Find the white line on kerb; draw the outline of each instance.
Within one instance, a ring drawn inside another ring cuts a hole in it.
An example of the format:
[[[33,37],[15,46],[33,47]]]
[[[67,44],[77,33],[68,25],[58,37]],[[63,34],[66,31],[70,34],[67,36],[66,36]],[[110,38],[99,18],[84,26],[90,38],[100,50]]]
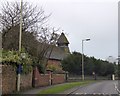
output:
[[[88,93],[74,93],[77,94],[85,94],[86,95]]]
[[[115,90],[119,93],[117,94],[120,94],[120,90],[118,88],[116,83],[114,83]]]

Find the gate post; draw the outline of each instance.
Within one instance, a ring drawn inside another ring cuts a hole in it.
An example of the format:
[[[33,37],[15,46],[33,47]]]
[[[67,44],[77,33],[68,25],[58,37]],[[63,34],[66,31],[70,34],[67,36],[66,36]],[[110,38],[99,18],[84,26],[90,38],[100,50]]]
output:
[[[37,87],[38,85],[38,81],[39,83],[38,78],[39,73],[37,72],[39,72],[37,68],[37,67],[36,65],[33,69],[33,70],[32,83],[32,87]]]
[[[53,82],[52,81],[53,77],[52,79],[52,73],[53,75],[52,70],[48,69],[49,70],[45,70],[48,72],[49,76],[49,85],[52,85]]]

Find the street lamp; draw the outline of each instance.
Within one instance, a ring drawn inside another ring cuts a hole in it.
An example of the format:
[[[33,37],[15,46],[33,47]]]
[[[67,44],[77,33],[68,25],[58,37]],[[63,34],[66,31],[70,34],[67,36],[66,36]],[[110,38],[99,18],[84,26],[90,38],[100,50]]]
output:
[[[19,51],[21,54],[21,47],[22,35],[22,5],[23,1],[21,0],[20,5],[20,26],[19,39]],[[18,71],[19,69],[18,73],[17,80],[17,91],[20,91],[20,76],[21,64],[18,65]]]
[[[84,40],[85,41],[89,41],[91,39],[83,39],[82,42],[82,80],[84,80],[84,58],[83,45]]]
[[[23,1],[21,0],[20,5],[21,9],[20,10],[20,26],[19,39],[19,52],[21,52],[21,45],[22,33],[22,5]]]

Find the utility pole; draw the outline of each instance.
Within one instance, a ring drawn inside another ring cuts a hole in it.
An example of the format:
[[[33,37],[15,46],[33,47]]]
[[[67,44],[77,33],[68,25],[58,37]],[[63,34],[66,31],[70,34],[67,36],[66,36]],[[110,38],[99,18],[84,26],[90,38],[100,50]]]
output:
[[[20,5],[20,26],[19,39],[19,52],[21,55],[21,46],[22,34],[22,5],[23,1],[21,0]],[[17,91],[20,91],[20,78],[21,68],[21,64],[19,64],[18,67],[17,71],[18,71],[17,84]]]
[[[20,5],[21,9],[20,10],[20,26],[19,39],[19,52],[21,52],[21,46],[22,34],[22,5],[23,1],[21,0]]]

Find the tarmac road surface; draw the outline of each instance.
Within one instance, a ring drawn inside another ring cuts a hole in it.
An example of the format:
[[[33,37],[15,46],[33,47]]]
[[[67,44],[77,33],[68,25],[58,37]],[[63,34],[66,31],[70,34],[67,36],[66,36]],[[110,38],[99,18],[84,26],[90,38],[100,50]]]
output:
[[[114,81],[110,80],[108,81],[103,81],[90,84],[86,86],[80,87],[78,87],[73,90],[71,91],[73,92],[71,92],[67,95],[72,96],[74,94],[79,95],[77,96],[81,95],[79,96],[84,96],[85,95],[86,96],[86,94],[92,94],[92,96],[97,96],[102,94],[102,96],[118,96],[118,90],[117,92],[118,81]],[[110,95],[112,94],[117,94],[117,95]]]

